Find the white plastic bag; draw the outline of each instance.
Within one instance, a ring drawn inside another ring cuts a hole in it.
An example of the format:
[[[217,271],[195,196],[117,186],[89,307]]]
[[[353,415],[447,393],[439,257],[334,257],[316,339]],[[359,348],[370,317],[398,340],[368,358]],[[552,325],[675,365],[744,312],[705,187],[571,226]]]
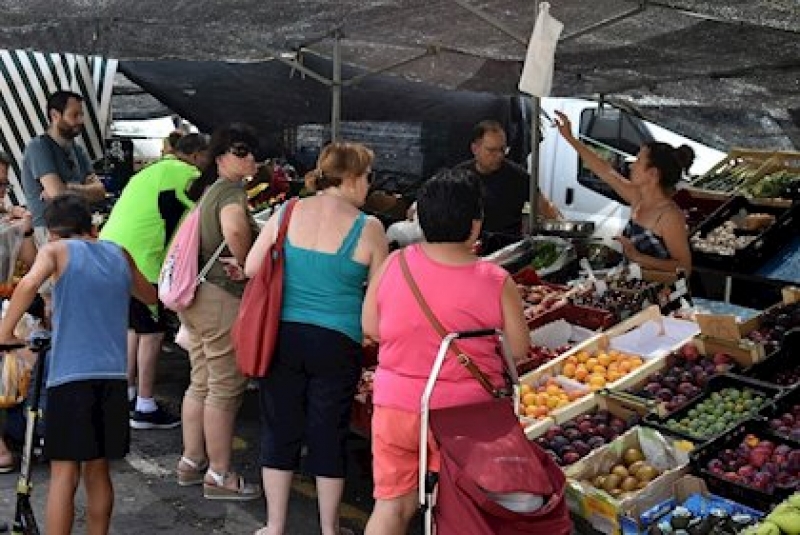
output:
[[[563,28],[563,24],[549,14],[550,4],[543,1],[540,5],[539,10],[529,43],[523,68],[518,87],[520,91],[539,97],[545,97],[549,96],[552,85],[555,49],[561,32]]]

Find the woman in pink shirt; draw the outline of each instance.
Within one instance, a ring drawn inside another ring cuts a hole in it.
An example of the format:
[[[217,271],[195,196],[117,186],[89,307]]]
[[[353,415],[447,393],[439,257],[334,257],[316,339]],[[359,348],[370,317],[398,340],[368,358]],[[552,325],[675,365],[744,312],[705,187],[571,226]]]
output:
[[[418,194],[418,218],[426,239],[390,256],[371,280],[363,306],[362,322],[365,336],[380,343],[379,362],[374,379],[372,434],[373,471],[375,507],[366,529],[365,535],[405,534],[409,523],[418,508],[417,493],[421,396],[442,339],[424,313],[409,287],[400,267],[400,254],[404,255],[411,274],[432,311],[448,332],[490,328],[503,329],[515,357],[524,357],[529,347],[529,332],[524,319],[521,299],[508,273],[498,266],[478,259],[471,250],[480,233],[483,214],[482,188],[479,179],[467,170],[444,170],[425,183]],[[491,398],[479,382],[453,358],[448,356],[440,373],[430,404],[431,409],[479,402]],[[461,340],[458,345],[497,386],[502,386],[502,361],[496,350],[496,339],[487,337]],[[438,469],[436,445],[429,439],[432,468]]]

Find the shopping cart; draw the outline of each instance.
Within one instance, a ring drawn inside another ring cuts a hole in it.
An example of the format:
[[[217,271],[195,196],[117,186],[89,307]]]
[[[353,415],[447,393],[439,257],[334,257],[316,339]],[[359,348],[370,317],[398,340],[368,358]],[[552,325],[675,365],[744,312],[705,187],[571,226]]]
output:
[[[16,503],[14,517],[10,532],[13,535],[36,535],[40,533],[32,507],[31,502],[32,485],[31,480],[31,473],[37,426],[42,417],[41,404],[44,381],[45,360],[47,352],[50,348],[51,337],[48,331],[41,330],[32,332],[28,340],[28,346],[37,356],[37,364],[35,368],[31,393],[29,397],[26,416],[25,437],[22,453],[20,471],[16,489]],[[18,348],[22,346],[8,346],[0,345],[0,351],[6,351]],[[8,531],[8,525],[0,526],[0,533]]]
[[[449,333],[444,337],[435,360],[421,400],[419,495],[426,535],[516,535],[545,532],[549,535],[568,535],[572,528],[565,500],[565,477],[551,457],[525,437],[518,420],[519,382],[514,363],[502,331],[494,329]],[[444,361],[455,339],[496,336],[504,360],[507,388],[499,390],[494,400],[473,404],[429,411],[429,402]],[[441,458],[440,472],[428,472],[428,428],[439,446]]]

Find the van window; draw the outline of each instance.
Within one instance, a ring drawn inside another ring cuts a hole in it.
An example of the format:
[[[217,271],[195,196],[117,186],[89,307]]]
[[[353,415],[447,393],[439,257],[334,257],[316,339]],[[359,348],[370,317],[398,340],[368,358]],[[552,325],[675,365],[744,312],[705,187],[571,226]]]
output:
[[[628,164],[634,160],[641,145],[653,139],[643,122],[639,119],[624,112],[617,108],[598,106],[600,107],[582,110],[579,131],[582,141],[610,163],[626,177],[628,173]],[[594,191],[624,204],[624,202],[612,189],[580,162],[578,169],[578,180],[580,184]]]

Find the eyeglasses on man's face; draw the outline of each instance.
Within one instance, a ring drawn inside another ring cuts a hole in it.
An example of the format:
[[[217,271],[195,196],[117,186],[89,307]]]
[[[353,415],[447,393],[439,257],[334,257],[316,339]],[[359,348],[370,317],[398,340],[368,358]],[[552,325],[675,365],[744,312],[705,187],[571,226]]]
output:
[[[0,188],[7,188],[10,186],[10,182],[6,181],[0,181]]]
[[[254,153],[253,149],[247,145],[240,144],[236,145],[233,145],[230,147],[228,152],[239,158],[245,158],[249,155]]]
[[[495,146],[483,145],[483,150],[490,154],[497,155],[497,154],[508,155],[509,151],[510,151],[510,147],[504,145],[502,146]]]

